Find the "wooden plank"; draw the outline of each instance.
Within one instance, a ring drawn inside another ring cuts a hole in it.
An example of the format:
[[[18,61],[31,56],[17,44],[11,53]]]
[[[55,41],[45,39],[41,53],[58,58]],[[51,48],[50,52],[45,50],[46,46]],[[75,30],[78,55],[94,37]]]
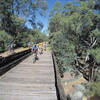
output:
[[[34,64],[32,63],[33,55],[26,59],[18,65],[9,71],[0,78],[0,100],[57,100],[55,84],[54,70],[53,65],[52,57],[50,52],[45,52],[43,55],[39,56],[39,61],[38,61]]]

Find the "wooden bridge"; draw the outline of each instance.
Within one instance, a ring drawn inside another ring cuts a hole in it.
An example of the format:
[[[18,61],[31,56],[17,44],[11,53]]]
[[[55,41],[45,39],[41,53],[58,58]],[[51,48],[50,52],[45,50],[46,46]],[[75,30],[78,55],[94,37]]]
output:
[[[0,100],[57,100],[56,90],[55,83],[55,77],[53,64],[51,52],[47,51],[48,52],[44,52],[44,54],[40,56],[39,57],[39,61],[38,61],[35,63],[34,64],[32,63],[33,55],[29,56],[28,58],[24,60],[19,64],[17,65],[6,73],[0,77]]]

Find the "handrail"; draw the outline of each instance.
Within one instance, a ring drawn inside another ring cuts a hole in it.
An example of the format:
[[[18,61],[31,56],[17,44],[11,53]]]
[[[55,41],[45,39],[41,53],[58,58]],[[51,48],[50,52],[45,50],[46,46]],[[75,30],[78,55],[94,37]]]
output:
[[[58,66],[56,60],[56,58],[53,51],[52,50],[52,55],[54,67],[55,73],[55,80],[56,82],[55,83],[57,92],[58,100],[67,100],[67,97],[65,96],[64,89],[61,82],[61,79]]]
[[[31,54],[31,49],[30,49],[16,53],[13,54],[6,57],[1,58],[0,63],[0,77],[2,75],[10,69],[14,67],[12,66],[15,66],[17,64],[23,59],[27,57]]]

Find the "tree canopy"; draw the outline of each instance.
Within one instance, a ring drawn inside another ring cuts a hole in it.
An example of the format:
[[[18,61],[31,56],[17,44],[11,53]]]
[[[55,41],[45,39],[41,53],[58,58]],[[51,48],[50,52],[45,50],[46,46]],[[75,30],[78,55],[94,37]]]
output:
[[[44,28],[43,23],[38,20],[36,14],[37,16],[37,12],[40,16],[45,16],[45,13],[47,9],[48,5],[46,1],[44,0],[0,0],[0,36],[3,34],[5,35],[6,34],[8,38],[10,36],[11,37],[9,41],[7,38],[7,44],[11,41],[15,41],[17,47],[18,46],[23,46],[27,41],[32,40],[30,41],[34,40],[35,42],[35,40],[40,41],[35,38],[37,38],[36,34],[38,34],[39,38],[42,38],[44,36],[40,31]],[[27,21],[28,22],[31,24],[32,28],[33,29],[29,29],[26,25]],[[0,37],[0,40],[0,41],[4,41],[5,40],[4,37]],[[34,31],[37,29],[39,31]],[[36,21],[37,20],[39,21]]]
[[[60,12],[58,7],[58,10],[55,4],[53,9],[57,9],[58,11],[50,18],[49,28],[50,30],[50,42],[56,53],[57,57],[58,58],[60,63],[62,63],[62,69],[64,69],[66,67],[71,66],[71,64],[68,64],[67,61],[70,62],[72,62],[74,58],[73,54],[74,55],[77,55],[76,51],[75,53],[75,48],[78,48],[78,51],[82,52],[84,48],[85,49],[90,53],[91,53],[96,56],[97,61],[98,60],[100,59],[96,51],[98,51],[100,48],[99,49],[100,43],[99,44],[100,36],[100,13],[99,15],[96,11],[95,13],[95,8],[96,2],[95,4],[94,0],[91,0],[91,3],[90,0],[82,0],[78,2],[80,4],[76,5],[71,2],[67,3],[63,6],[63,10],[61,11]],[[60,3],[59,5],[61,5]],[[52,10],[51,11],[52,13]]]
[[[52,8],[51,13],[49,27],[50,32],[49,39],[50,44],[53,50],[57,60],[57,62],[61,76],[62,78],[64,72],[67,71],[71,73],[71,71],[76,71],[78,64],[80,63],[81,66],[84,70],[88,65],[88,68],[93,67],[93,61],[90,61],[91,65],[89,67],[89,62],[83,61],[85,56],[91,55],[91,57],[93,57],[99,69],[100,59],[100,0],[80,0],[76,2],[78,3],[68,2],[60,9],[61,2],[55,4],[53,10]],[[99,82],[97,83],[92,83],[86,86],[88,93],[90,96],[97,95],[99,96],[100,88],[100,84],[98,84]],[[100,75],[99,70],[97,71],[95,75],[95,80],[97,81],[99,80],[100,82]],[[59,6],[57,9],[57,5],[59,4]],[[73,64],[76,63],[77,65]],[[84,72],[83,75],[84,77]],[[98,11],[99,9],[99,13]],[[78,60],[79,59],[81,60]]]

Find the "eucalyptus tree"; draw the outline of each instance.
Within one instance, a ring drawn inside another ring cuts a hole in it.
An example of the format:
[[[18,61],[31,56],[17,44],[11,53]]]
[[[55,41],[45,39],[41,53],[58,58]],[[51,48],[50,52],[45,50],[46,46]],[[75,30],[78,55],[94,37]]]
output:
[[[50,18],[50,22],[49,24],[51,45],[52,45],[58,56],[57,57],[61,59],[58,60],[63,62],[64,63],[68,61],[71,62],[67,59],[73,58],[74,59],[73,55],[77,55],[75,53],[75,47],[78,47],[81,53],[83,49],[83,48],[87,48],[85,49],[90,53],[91,53],[97,57],[95,58],[100,58],[97,53],[100,53],[99,50],[100,44],[99,46],[100,34],[100,27],[99,29],[100,23],[100,15],[97,13],[95,11],[94,6],[95,8],[95,4],[94,0],[82,0],[78,2],[78,5],[73,4],[75,3],[70,2],[65,4],[63,8],[63,11],[59,12],[56,12],[56,9],[54,15]],[[64,57],[67,60],[65,61]],[[55,8],[54,6],[53,10]],[[63,56],[63,54],[64,51],[64,55]],[[71,65],[69,64],[68,64],[69,66]],[[52,14],[52,9],[51,12]],[[58,41],[59,39],[59,43]],[[62,45],[61,43],[62,41]],[[66,44],[66,48],[65,46]],[[63,48],[63,52],[62,51]],[[63,59],[63,61],[61,60]]]
[[[63,7],[60,1],[57,1],[54,6],[49,15],[51,17],[55,15],[57,13],[61,13],[63,11]]]
[[[37,16],[37,14],[41,16],[45,16],[45,13],[47,9],[48,5],[46,1],[44,0],[0,0],[0,34],[1,34],[3,30],[8,34],[8,38],[9,36],[9,34],[12,38],[11,40],[15,41],[17,45],[23,46],[22,45],[24,41],[25,43],[32,38],[34,39],[34,34],[37,34],[33,32],[33,30],[27,28],[26,23],[27,22],[29,22],[34,30],[34,28],[38,28],[42,29],[43,28],[43,24],[39,21],[35,21],[38,20],[36,16]],[[2,41],[4,41],[4,38],[2,37],[3,38]],[[27,36],[27,40],[26,38]]]
[[[13,32],[15,31],[17,26],[16,25],[16,20],[15,22],[16,17],[23,16],[25,21],[29,21],[28,20],[32,22],[33,23],[35,23],[36,15],[38,13],[42,15],[43,15],[47,8],[47,2],[44,0],[0,0],[0,20],[2,25],[2,29],[3,29],[12,34],[12,35],[16,33]],[[14,31],[10,30],[13,29],[14,29]]]

